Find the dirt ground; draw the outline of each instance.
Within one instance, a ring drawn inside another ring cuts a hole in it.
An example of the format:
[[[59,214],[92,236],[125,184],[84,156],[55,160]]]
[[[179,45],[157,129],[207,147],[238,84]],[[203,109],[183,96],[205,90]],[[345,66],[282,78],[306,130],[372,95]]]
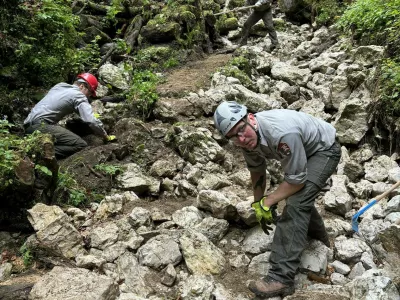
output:
[[[207,89],[210,85],[211,75],[220,67],[224,66],[232,56],[231,54],[221,54],[217,55],[210,55],[203,59],[192,61],[174,70],[167,74],[165,82],[159,85],[157,89],[158,93],[162,96],[182,96],[189,92],[197,92],[200,88]]]

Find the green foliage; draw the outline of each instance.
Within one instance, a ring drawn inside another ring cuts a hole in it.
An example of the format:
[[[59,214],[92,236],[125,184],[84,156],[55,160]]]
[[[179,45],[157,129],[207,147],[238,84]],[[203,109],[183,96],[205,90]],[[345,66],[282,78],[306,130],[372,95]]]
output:
[[[330,25],[343,13],[344,7],[343,1],[333,0],[305,0],[306,3],[311,7],[313,22],[315,21],[318,25]]]
[[[3,66],[12,68],[18,76],[19,81],[23,84],[31,83],[35,85],[44,85],[48,87],[66,79],[71,74],[86,69],[98,60],[99,52],[94,43],[79,49],[74,48],[79,38],[79,33],[75,30],[79,23],[79,17],[73,14],[71,8],[73,0],[33,0],[29,1],[11,0],[0,0],[0,62]]]
[[[151,46],[144,49],[139,50],[134,57],[133,60],[134,69],[158,71],[160,71],[179,65],[179,59],[182,55],[180,52],[175,50],[170,47],[162,46]]]
[[[52,172],[45,166],[44,166],[37,164],[35,165],[35,169],[39,171],[48,176],[52,176]]]
[[[74,206],[78,206],[82,205],[86,203],[88,199],[85,191],[71,175],[67,172],[59,172],[58,180],[57,185],[57,193],[62,193],[67,195],[67,204]]]
[[[231,59],[227,65],[219,69],[220,73],[226,76],[237,78],[241,83],[241,84],[250,89],[253,90],[255,89],[254,85],[250,77],[251,75],[251,68],[250,61],[246,58],[243,56],[239,56],[232,59]]]
[[[70,1],[58,0],[43,0],[39,1],[22,2],[18,3],[14,9],[14,16],[13,20],[7,24],[1,23],[3,35],[16,38],[16,44],[12,47],[14,51],[11,56],[8,56],[9,60],[17,64],[19,72],[27,76],[31,76],[32,69],[36,71],[35,77],[39,82],[52,83],[60,81],[67,76],[70,71],[69,67],[71,62],[73,62],[73,48],[78,37],[75,27],[79,21],[78,17],[74,16],[71,11],[70,5]],[[7,54],[11,55],[9,50]]]
[[[121,52],[129,54],[132,50],[123,39],[115,39],[116,48],[117,52]]]
[[[107,12],[106,19],[110,21],[115,25],[117,21],[116,18],[115,18],[118,13],[122,11],[123,8],[122,5],[121,6],[123,0],[112,0],[111,4]]]
[[[97,42],[100,38],[98,35],[92,42],[85,45],[85,46],[74,51],[71,62],[71,68],[70,73],[77,74],[84,70],[85,70],[85,66],[92,66],[98,64],[100,61],[100,48]]]
[[[34,257],[31,252],[29,248],[25,245],[27,244],[23,244],[20,248],[19,250],[21,255],[22,255],[23,262],[25,267],[29,267],[33,262]]]
[[[387,59],[382,62],[380,75],[379,78],[379,109],[379,113],[381,116],[382,121],[386,123],[391,121],[395,118],[400,118],[400,62],[391,59]]]
[[[400,0],[358,0],[351,4],[338,21],[337,25],[343,32],[352,36],[353,40],[361,44],[378,44],[386,47],[388,58],[382,61],[378,75],[375,91],[377,98],[372,112],[375,117],[377,122],[390,131],[395,133],[400,114],[400,62],[398,59],[400,52]]]
[[[18,165],[20,159],[26,156],[33,156],[36,152],[40,152],[39,146],[39,142],[43,136],[43,134],[36,132],[28,136],[20,137],[16,135],[10,134],[9,130],[14,126],[6,120],[0,120],[0,192],[15,183],[14,171],[14,167]],[[43,168],[42,172],[45,167],[41,166]]]
[[[111,176],[111,177],[121,173],[123,170],[123,168],[119,166],[101,163],[101,164],[96,165],[95,164],[94,169],[104,173],[105,174]]]
[[[244,72],[249,76],[251,76],[251,72],[252,68],[249,60],[243,56],[237,56],[230,60],[229,65],[238,67],[238,68]]]
[[[229,3],[229,4],[228,8],[231,9],[238,7],[242,7],[246,6],[246,0],[231,0]]]
[[[165,69],[169,69],[179,65],[179,62],[177,58],[171,57],[173,58],[170,58],[162,64],[162,67]]]
[[[353,3],[344,13],[340,18],[337,24],[345,33],[351,33],[354,37],[359,38],[362,42],[370,44],[375,43],[383,45],[391,45],[394,55],[398,55],[400,48],[400,0],[388,0],[384,1],[380,0],[358,0]]]
[[[202,41],[204,37],[204,33],[201,29],[201,27],[199,23],[197,23],[193,28],[193,29],[188,32],[183,34],[184,38],[178,38],[178,42],[186,49],[190,49],[196,44],[198,44]]]
[[[141,115],[143,119],[147,119],[150,115],[157,100],[158,100],[158,96],[156,88],[158,81],[157,75],[150,71],[139,71],[133,73],[132,85],[128,93],[127,98],[129,102]]]
[[[95,164],[94,169],[103,173],[109,176],[111,185],[112,185],[112,181],[115,176],[116,175],[121,173],[125,170],[122,167],[114,165],[111,165],[102,163],[97,165],[96,166]]]
[[[242,85],[252,90],[253,90],[253,84],[250,78],[249,77],[244,71],[240,70],[237,66],[228,65],[218,70],[220,73],[228,77],[233,77],[238,79]]]

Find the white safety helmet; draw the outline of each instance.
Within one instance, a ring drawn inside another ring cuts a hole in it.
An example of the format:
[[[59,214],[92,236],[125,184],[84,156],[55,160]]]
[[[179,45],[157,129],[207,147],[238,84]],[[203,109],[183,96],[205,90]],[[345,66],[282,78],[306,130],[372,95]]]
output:
[[[224,137],[237,123],[247,115],[247,107],[238,103],[234,101],[223,101],[217,108],[214,114],[214,122],[215,126]]]

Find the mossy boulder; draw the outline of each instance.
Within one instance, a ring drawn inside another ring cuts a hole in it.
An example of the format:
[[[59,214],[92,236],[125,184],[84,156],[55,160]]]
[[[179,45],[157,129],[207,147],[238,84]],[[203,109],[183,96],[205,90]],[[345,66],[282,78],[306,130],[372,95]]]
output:
[[[153,23],[150,22],[142,28],[141,32],[141,36],[147,41],[151,43],[164,43],[171,42],[175,40],[180,36],[181,32],[181,27],[178,23],[174,22],[167,22],[163,24]]]
[[[284,31],[286,29],[287,25],[286,21],[284,19],[280,18],[274,18],[273,21],[274,26],[275,30],[280,31]]]
[[[239,80],[242,85],[251,90],[254,91],[256,90],[256,87],[247,74],[236,66],[232,65],[228,65],[220,69],[220,73],[228,77],[233,77]]]
[[[215,13],[220,12],[220,4],[217,3],[211,0],[207,0],[203,2],[203,9],[204,11],[209,10]]]
[[[223,35],[227,34],[228,32],[232,30],[236,30],[239,26],[238,23],[238,19],[235,17],[225,18],[223,17],[219,19],[218,20],[216,24],[217,30]]]
[[[231,0],[229,3],[229,9],[232,9],[238,7],[242,7],[246,6],[246,0]]]
[[[160,45],[158,46],[151,46],[144,49],[140,50],[138,54],[147,60],[150,60],[156,62],[160,62],[164,60],[168,59],[172,56],[174,56],[175,50],[170,46]]]
[[[289,20],[303,23],[304,22],[309,22],[311,14],[310,13],[310,6],[303,0],[278,0],[278,4],[280,9],[286,16]]]
[[[199,14],[199,10],[192,6],[187,5],[178,8],[171,12],[171,21],[174,21],[184,26],[189,29],[195,28],[194,27],[198,20],[200,16]]]

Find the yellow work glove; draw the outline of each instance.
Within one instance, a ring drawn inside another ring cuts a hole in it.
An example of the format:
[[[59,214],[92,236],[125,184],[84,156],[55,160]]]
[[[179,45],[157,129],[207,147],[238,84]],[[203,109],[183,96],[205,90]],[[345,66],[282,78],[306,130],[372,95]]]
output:
[[[256,218],[264,232],[268,235],[269,235],[269,231],[272,231],[273,229],[270,225],[275,222],[277,217],[276,210],[276,205],[273,205],[271,208],[263,205],[263,202],[266,197],[265,196],[260,200],[252,203],[251,205],[252,207],[255,211]]]
[[[114,135],[108,135],[107,138],[108,143],[109,142],[114,141],[116,140],[116,136]]]
[[[101,115],[97,113],[94,113],[94,117],[98,119],[100,119],[100,117]]]

